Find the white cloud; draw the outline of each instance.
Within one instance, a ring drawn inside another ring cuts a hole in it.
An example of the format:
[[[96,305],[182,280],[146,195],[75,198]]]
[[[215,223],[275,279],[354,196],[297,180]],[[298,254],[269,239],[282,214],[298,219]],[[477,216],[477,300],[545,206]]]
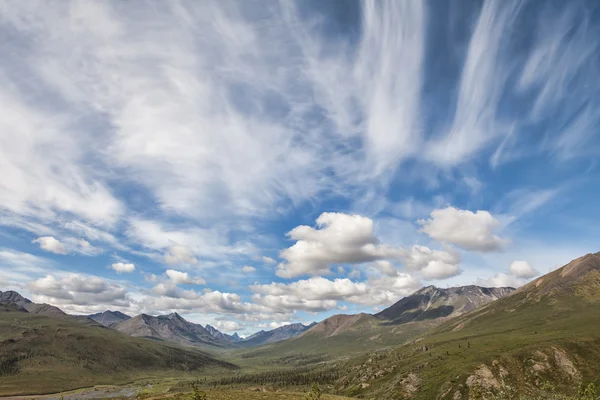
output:
[[[164,260],[169,264],[198,264],[198,258],[222,259],[224,257],[239,254],[253,253],[255,249],[249,243],[241,242],[231,245],[227,242],[227,230],[216,226],[210,229],[195,227],[178,227],[160,221],[132,218],[128,223],[127,236],[148,249],[164,253]]]
[[[94,246],[89,242],[82,238],[78,238],[69,237],[61,239],[62,241],[69,251],[75,252],[81,254],[89,256],[95,256],[102,253],[104,251],[99,248]]]
[[[257,303],[275,309],[291,310],[322,311],[337,308],[339,300],[356,304],[371,305],[388,305],[411,293],[419,287],[420,283],[405,273],[397,273],[392,277],[385,277],[362,282],[354,282],[347,278],[331,280],[321,277],[315,277],[286,284],[282,283],[260,284],[250,286],[251,290],[257,294],[252,299]]]
[[[203,285],[207,283],[203,278],[199,277],[190,277],[187,272],[182,272],[170,269],[168,269],[165,273],[172,282],[176,284],[188,284]]]
[[[509,271],[514,277],[520,278],[529,279],[539,275],[539,272],[532,267],[525,261],[513,261],[509,267]]]
[[[235,332],[245,328],[244,326],[235,321],[217,320],[218,321],[214,321],[211,325],[217,328],[218,330],[226,332]]]
[[[198,261],[193,252],[188,247],[179,245],[174,245],[169,247],[168,251],[165,255],[165,261],[169,264],[197,264]]]
[[[292,324],[292,322],[290,321],[273,321],[267,324],[259,324],[259,327],[264,328],[266,328],[272,330],[283,326]]]
[[[375,262],[374,262],[373,266],[380,272],[385,275],[389,276],[393,276],[396,275],[396,269],[389,261],[385,260],[379,260]]]
[[[244,272],[248,273],[255,272],[256,270],[256,268],[251,266],[243,266],[241,270]]]
[[[480,210],[474,213],[468,210],[460,210],[450,206],[443,209],[437,209],[431,212],[430,219],[417,221],[422,227],[422,231],[438,241],[450,243],[457,245],[467,250],[486,252],[500,251],[507,241],[495,235],[494,231],[500,228],[500,222],[487,211]]]
[[[508,286],[517,288],[525,284],[529,280],[540,274],[539,272],[533,268],[530,264],[525,261],[513,261],[508,268],[508,274],[504,273],[498,273],[487,279],[479,279],[477,284],[494,287],[499,287]]]
[[[264,256],[262,256],[261,259],[264,263],[269,264],[276,264],[277,262],[276,260],[270,257]]]
[[[47,236],[45,237],[41,237],[32,241],[32,243],[38,243],[43,250],[57,254],[63,254],[63,255],[68,253],[64,245],[58,240],[51,236]]]
[[[426,158],[431,162],[445,166],[451,166],[463,163],[501,134],[503,126],[498,126],[497,113],[505,84],[512,70],[512,64],[502,62],[505,48],[510,37],[506,32],[511,30],[520,7],[518,2],[492,2],[484,3],[472,34],[460,80],[456,110],[451,128],[447,133],[433,140],[427,145]]]
[[[487,279],[477,279],[477,285],[485,287],[509,287],[518,288],[526,282],[524,280],[508,274],[504,273],[498,273]]]
[[[457,252],[450,250],[445,251],[433,250],[425,246],[414,245],[405,257],[406,266],[410,269],[420,271],[425,279],[446,279],[458,275],[460,271],[458,266],[460,262],[460,256]]]
[[[282,251],[279,255],[287,261],[279,264],[276,272],[278,276],[290,278],[308,274],[315,275],[330,273],[330,265],[335,263],[356,264],[389,258],[400,258],[403,253],[402,249],[385,246],[378,243],[373,231],[373,221],[369,218],[358,215],[351,215],[340,213],[323,213],[318,217],[317,221],[318,230],[308,226],[299,226],[288,232],[287,236],[297,241],[294,245]]]
[[[33,295],[32,301],[41,302],[46,302],[57,306],[68,312],[76,312],[84,313],[90,310],[98,310],[100,307],[105,309],[113,306],[126,308],[132,306],[132,301],[128,296],[125,288],[115,283],[112,283],[100,277],[75,274],[69,274],[57,279],[54,275],[48,275],[32,282],[27,286]]]
[[[119,262],[117,263],[113,263],[111,266],[112,269],[118,273],[130,273],[135,271],[135,265],[131,263],[127,263]]]

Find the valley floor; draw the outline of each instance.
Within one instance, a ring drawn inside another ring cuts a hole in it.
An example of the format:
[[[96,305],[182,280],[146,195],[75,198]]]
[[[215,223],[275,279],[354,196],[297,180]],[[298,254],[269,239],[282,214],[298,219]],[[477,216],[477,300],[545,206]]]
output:
[[[145,400],[183,400],[191,399],[191,393],[187,391],[180,392],[181,383],[174,380],[158,381],[151,384],[134,384],[122,386],[97,386],[59,394],[0,397],[1,400],[93,400],[105,399],[122,400],[128,399]],[[267,390],[261,387],[251,387],[243,389],[209,389],[205,390],[208,400],[306,400],[307,393],[296,391]],[[325,394],[320,397],[324,400],[344,400],[350,398]],[[170,391],[174,389],[174,394]]]

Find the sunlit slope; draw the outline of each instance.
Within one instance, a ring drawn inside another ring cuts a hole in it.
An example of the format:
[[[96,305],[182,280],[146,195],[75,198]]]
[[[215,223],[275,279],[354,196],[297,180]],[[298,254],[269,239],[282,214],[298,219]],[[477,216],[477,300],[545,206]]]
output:
[[[338,382],[338,388],[344,393],[384,396],[403,392],[406,396],[423,399],[442,398],[456,399],[467,398],[467,393],[477,386],[492,391],[499,391],[503,387],[511,387],[523,393],[534,393],[548,382],[563,391],[572,390],[580,384],[599,380],[600,368],[600,288],[600,253],[584,256],[551,273],[539,278],[508,296],[445,323],[424,336],[418,337],[412,343],[377,354],[373,353],[353,360],[342,367],[349,371],[346,382]]]

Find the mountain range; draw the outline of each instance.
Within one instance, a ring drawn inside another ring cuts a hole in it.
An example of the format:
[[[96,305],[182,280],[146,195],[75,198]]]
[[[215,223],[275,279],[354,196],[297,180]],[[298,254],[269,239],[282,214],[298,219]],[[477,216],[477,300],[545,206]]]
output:
[[[149,368],[156,370],[195,369],[210,365],[225,371],[239,367],[269,371],[284,365],[291,371],[302,367],[305,375],[312,367],[320,380],[327,376],[337,377],[327,383],[331,391],[355,397],[465,400],[474,396],[474,391],[498,391],[510,386],[521,393],[539,394],[551,386],[566,391],[596,380],[600,373],[600,307],[600,253],[586,255],[517,289],[470,286],[447,288],[425,287],[376,314],[335,315],[311,325],[292,324],[269,331],[261,331],[245,339],[223,333],[214,327],[191,323],[176,313],[156,317],[142,314],[132,318],[117,312],[109,311],[88,317],[72,317],[49,305],[38,305],[14,292],[0,292],[0,382],[3,394],[24,393],[21,377],[37,374],[51,379],[51,385],[59,390],[80,385],[110,382],[109,375],[117,372],[120,377],[136,376]],[[195,347],[229,350],[218,354],[235,361],[236,365],[218,360]],[[255,382],[263,382],[265,375],[257,375]],[[78,323],[84,318],[90,320],[88,324]]]
[[[313,322],[312,324],[304,325],[300,323],[296,323],[282,326],[269,331],[261,330],[239,342],[240,345],[248,347],[272,343],[292,338],[301,334],[316,324]]]

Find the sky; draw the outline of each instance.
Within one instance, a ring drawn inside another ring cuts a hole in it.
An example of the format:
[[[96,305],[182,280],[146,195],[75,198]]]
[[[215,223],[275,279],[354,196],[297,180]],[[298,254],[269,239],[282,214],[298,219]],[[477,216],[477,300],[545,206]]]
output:
[[[584,254],[600,251],[600,78],[600,4],[596,1],[314,1],[49,1],[0,1],[0,290],[15,290],[37,302],[47,302],[77,315],[117,309],[132,315],[178,313],[193,322],[211,324],[225,332],[246,334],[292,322],[310,323],[338,313],[377,312],[425,285],[447,287],[470,284],[517,287]]]

